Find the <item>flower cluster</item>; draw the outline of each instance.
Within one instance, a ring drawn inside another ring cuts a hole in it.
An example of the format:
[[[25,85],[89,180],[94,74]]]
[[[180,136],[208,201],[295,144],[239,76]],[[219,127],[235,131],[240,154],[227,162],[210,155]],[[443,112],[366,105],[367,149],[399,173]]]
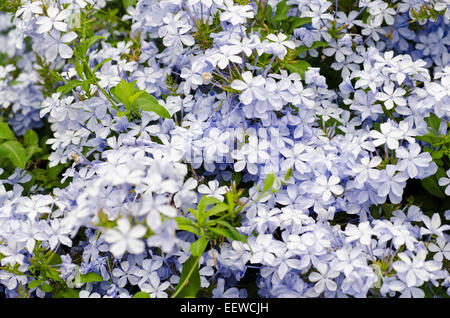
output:
[[[450,3],[439,0],[356,1],[300,0],[239,1],[227,0],[140,0],[125,8],[121,1],[61,0],[23,1],[14,11],[0,14],[0,106],[0,207],[0,284],[5,297],[167,297],[179,295],[185,266],[189,266],[204,232],[192,226],[203,208],[202,198],[210,198],[215,205],[207,216],[228,212],[236,218],[217,230],[221,242],[207,241],[197,260],[200,289],[211,290],[211,297],[435,297],[450,296],[450,224],[450,139],[448,133],[450,114]],[[11,151],[27,158],[26,164],[12,157]],[[238,186],[240,199],[231,200]],[[242,207],[235,216],[234,205]]]

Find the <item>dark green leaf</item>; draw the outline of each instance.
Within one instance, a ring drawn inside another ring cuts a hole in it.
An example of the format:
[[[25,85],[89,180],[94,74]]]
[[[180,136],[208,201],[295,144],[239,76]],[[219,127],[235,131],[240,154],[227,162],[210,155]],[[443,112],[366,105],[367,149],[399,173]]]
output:
[[[178,297],[186,298],[189,297],[195,297],[200,288],[200,282],[199,267],[198,263],[201,256],[190,256],[188,260],[183,264],[181,276],[179,282],[176,287],[176,292],[178,292]]]
[[[301,26],[312,22],[312,18],[308,17],[302,17],[304,18],[298,17],[288,17],[293,19],[292,20],[289,24],[288,23],[289,27],[287,31],[288,34],[292,34],[295,29],[300,27]]]
[[[432,176],[431,176],[421,180],[421,183],[424,188],[432,195],[442,199],[446,196],[444,192],[438,183],[438,178],[434,175]]]
[[[232,174],[232,179],[235,183],[237,187],[240,183],[242,179],[242,177],[240,173],[234,172]]]
[[[306,51],[320,47],[325,47],[329,45],[325,42],[321,41],[315,41],[312,45],[311,47],[303,46],[298,47],[296,50],[299,54]]]
[[[266,11],[266,19],[268,24],[272,24],[272,16],[273,10],[271,6],[267,4]]]
[[[276,7],[276,12],[273,19],[274,22],[280,22],[287,19],[288,18],[287,14],[290,8],[291,7],[286,4],[287,2],[287,0],[282,0],[284,1],[279,2]]]

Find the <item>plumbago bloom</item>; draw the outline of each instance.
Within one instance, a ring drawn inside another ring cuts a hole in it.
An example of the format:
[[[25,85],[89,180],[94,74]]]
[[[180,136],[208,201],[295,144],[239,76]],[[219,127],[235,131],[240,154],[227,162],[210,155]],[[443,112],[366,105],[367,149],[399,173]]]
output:
[[[366,0],[343,5],[338,1],[246,1],[218,0],[140,0],[122,11],[126,15],[104,15],[107,10],[132,3],[125,1],[58,0],[27,1],[0,13],[0,152],[0,294],[4,297],[52,297],[127,298],[135,296],[162,297],[178,296],[183,269],[198,257],[198,288],[214,297],[248,297],[247,289],[263,297],[401,297],[450,296],[448,263],[450,255],[448,198],[450,194],[450,141],[448,132],[450,115],[450,8],[447,1],[400,1]],[[210,240],[200,257],[192,246],[205,228],[195,223],[201,209],[226,225],[215,228],[218,240]],[[237,212],[232,219],[225,219],[227,212]],[[47,263],[53,267],[36,268]]]

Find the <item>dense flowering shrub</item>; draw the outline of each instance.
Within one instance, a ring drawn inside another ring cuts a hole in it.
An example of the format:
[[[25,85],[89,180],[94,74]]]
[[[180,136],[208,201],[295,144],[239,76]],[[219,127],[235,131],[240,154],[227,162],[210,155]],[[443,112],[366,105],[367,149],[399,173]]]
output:
[[[448,297],[450,293],[449,263],[450,173],[450,138],[448,134],[450,114],[450,3],[446,0],[355,1],[299,0],[166,0],[113,1],[73,0],[10,0],[1,2],[0,31],[0,284],[3,297],[110,297]]]

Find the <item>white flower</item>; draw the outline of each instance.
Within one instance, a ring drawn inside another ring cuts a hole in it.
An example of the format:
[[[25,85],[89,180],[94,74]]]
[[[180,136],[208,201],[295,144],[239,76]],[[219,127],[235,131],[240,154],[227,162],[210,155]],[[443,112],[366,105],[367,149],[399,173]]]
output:
[[[67,17],[71,14],[70,11],[66,10],[59,11],[59,9],[53,6],[47,9],[48,16],[41,17],[36,22],[39,26],[36,33],[42,33],[49,32],[53,28],[57,29],[57,30],[65,32],[68,28],[67,23],[63,22]]]
[[[389,110],[393,108],[395,104],[401,106],[405,106],[406,104],[406,100],[402,97],[404,96],[406,92],[403,88],[399,87],[394,90],[394,86],[391,82],[390,84],[384,86],[383,89],[384,92],[378,92],[375,96],[376,99],[384,102],[384,106]]]
[[[380,124],[380,128],[381,132],[373,129],[370,133],[370,137],[375,139],[373,142],[374,146],[377,147],[386,143],[389,149],[393,150],[399,148],[399,141],[402,137],[401,132],[389,121]]]
[[[435,213],[431,219],[428,216],[424,215],[422,216],[422,220],[426,227],[426,228],[422,227],[420,230],[420,234],[423,235],[430,235],[443,236],[443,232],[448,230],[450,229],[450,225],[445,224],[441,226],[441,221],[439,213]]]
[[[160,279],[157,273],[153,272],[150,276],[148,282],[149,280],[149,283],[143,284],[141,288],[142,290],[143,291],[149,293],[150,297],[153,298],[167,298],[168,296],[166,292],[164,292],[170,285],[171,284],[167,281],[161,284]]]
[[[223,69],[229,65],[229,62],[240,64],[242,63],[242,58],[236,54],[242,53],[240,47],[236,46],[226,45],[224,45],[219,48],[220,52],[219,52],[213,56],[216,61],[217,59],[217,66],[222,69]]]
[[[293,41],[285,40],[289,38],[285,35],[286,34],[280,33],[277,35],[273,34],[269,34],[266,38],[272,41],[271,46],[274,53],[277,56],[281,59],[283,59],[287,52],[286,48],[295,49],[295,44]]]
[[[448,196],[450,196],[450,168],[446,173],[448,177],[441,177],[438,181],[439,185],[442,186],[447,186],[445,190],[445,194]]]
[[[16,12],[16,17],[20,17],[21,16],[24,21],[29,21],[33,15],[34,14],[43,14],[42,3],[41,1],[32,1],[34,2],[29,2],[22,5]]]
[[[344,188],[338,184],[341,180],[339,178],[333,175],[328,178],[324,175],[320,175],[316,180],[312,191],[315,193],[320,195],[322,200],[325,201],[329,200],[332,196],[332,194],[340,195],[344,192]]]
[[[265,235],[260,234],[257,238],[251,237],[248,242],[251,250],[252,254],[250,261],[252,263],[262,263],[268,265],[272,265],[275,259],[275,255],[280,248],[284,250],[284,244],[280,241],[274,240],[273,235],[269,234],[263,234]]]
[[[437,261],[442,262],[444,258],[448,260],[450,260],[450,242],[449,244],[444,236],[438,236],[436,240],[436,244],[432,242],[428,244],[427,249],[428,247],[428,250],[435,253],[433,257],[434,260]]]
[[[62,59],[67,59],[71,58],[73,54],[73,50],[70,46],[66,44],[72,42],[78,35],[74,32],[70,32],[63,35],[57,30],[51,30],[50,34],[46,42],[46,46],[45,57],[48,63],[55,60],[59,53]]]
[[[242,91],[239,97],[241,102],[245,105],[250,104],[253,100],[255,98],[259,100],[266,100],[266,93],[264,89],[265,82],[265,78],[260,75],[254,77],[250,71],[247,71],[242,74],[243,81],[235,79],[231,84],[231,88]]]
[[[225,186],[219,187],[219,183],[217,180],[213,180],[208,182],[208,186],[204,185],[206,184],[201,184],[198,188],[198,192],[208,196],[211,196],[223,201],[224,199],[223,195],[226,194],[227,190],[227,186]]]
[[[325,263],[318,263],[316,267],[319,273],[313,271],[309,276],[309,280],[312,282],[316,282],[314,289],[318,294],[322,293],[326,289],[334,292],[337,288],[337,284],[332,280],[338,276],[339,276],[340,272],[334,270]]]
[[[417,254],[411,257],[405,252],[399,253],[398,256],[400,260],[393,263],[393,267],[400,275],[399,277],[406,283],[408,287],[414,286],[418,286],[422,285],[424,281],[428,281],[431,276],[431,272],[437,270],[441,267],[442,263],[434,261],[425,261],[427,253],[422,249],[417,252]]]
[[[145,243],[139,239],[144,236],[146,232],[146,228],[142,225],[137,225],[132,227],[128,219],[122,218],[117,221],[117,228],[108,229],[104,235],[105,241],[112,244],[110,249],[112,254],[117,257],[121,256],[127,251],[134,254],[139,254],[143,252],[145,247]]]
[[[253,18],[254,14],[250,5],[245,5],[243,6],[239,5],[235,5],[233,0],[225,0],[224,7],[225,11],[221,13],[220,18],[221,21],[229,21],[233,25],[241,24],[245,22],[247,18]]]

